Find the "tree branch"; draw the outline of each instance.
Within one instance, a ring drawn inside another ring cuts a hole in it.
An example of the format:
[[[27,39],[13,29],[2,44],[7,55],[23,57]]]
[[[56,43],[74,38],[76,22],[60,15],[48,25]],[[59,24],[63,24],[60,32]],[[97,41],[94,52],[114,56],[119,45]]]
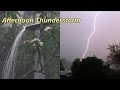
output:
[[[23,75],[21,79],[25,78],[27,76],[31,73],[34,72],[34,69],[31,70],[27,72],[27,73]]]
[[[54,40],[55,40],[59,47],[60,42],[59,44],[59,41],[57,41],[54,35],[53,31],[51,31],[52,36]]]
[[[54,54],[58,51],[59,47],[58,48],[53,50],[52,55],[48,58],[43,66],[43,68],[44,68],[46,64],[47,64],[49,60],[53,58]]]
[[[34,72],[36,72],[40,73],[45,74],[43,71],[43,69],[42,69],[38,71],[34,69],[31,70],[27,72],[27,73],[23,75],[21,79],[25,78],[25,77]]]

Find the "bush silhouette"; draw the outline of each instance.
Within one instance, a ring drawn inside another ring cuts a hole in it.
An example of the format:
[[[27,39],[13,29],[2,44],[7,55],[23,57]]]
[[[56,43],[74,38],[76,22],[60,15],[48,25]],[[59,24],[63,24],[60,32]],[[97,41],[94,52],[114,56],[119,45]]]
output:
[[[102,60],[97,58],[98,57],[94,56],[92,57],[88,57],[84,59],[83,59],[81,62],[79,58],[74,61],[71,69],[72,71],[72,79],[101,79],[106,78],[106,74],[109,70],[109,65],[104,65]]]

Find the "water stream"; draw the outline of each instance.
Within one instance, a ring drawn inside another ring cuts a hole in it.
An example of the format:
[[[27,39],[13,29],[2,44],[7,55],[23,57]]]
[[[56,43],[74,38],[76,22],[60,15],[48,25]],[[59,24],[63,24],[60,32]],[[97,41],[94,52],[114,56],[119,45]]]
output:
[[[25,31],[25,26],[18,34],[11,49],[10,53],[6,59],[6,62],[3,69],[3,73],[2,78],[5,79],[14,79],[15,74],[14,69],[15,69],[16,59],[17,49],[21,41],[22,36]]]

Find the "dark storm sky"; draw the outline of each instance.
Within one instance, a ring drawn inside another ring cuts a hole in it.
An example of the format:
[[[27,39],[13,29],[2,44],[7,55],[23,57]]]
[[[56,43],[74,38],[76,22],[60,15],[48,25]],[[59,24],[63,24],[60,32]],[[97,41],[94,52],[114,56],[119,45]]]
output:
[[[86,48],[87,44],[87,40],[90,35],[93,31],[93,24],[95,16],[95,15],[97,11],[61,11],[61,18],[64,18],[68,17],[73,18],[80,18],[81,20],[81,22],[79,23],[61,23],[60,28],[61,31],[60,36],[60,54],[61,58],[65,58],[70,61],[72,61],[76,58],[82,58],[82,56]],[[101,11],[99,15],[97,16],[96,27],[96,31],[92,37],[90,41],[89,47],[87,52],[85,56],[85,57],[95,55],[98,57],[104,59],[102,60],[106,60],[106,56],[107,56],[109,52],[106,48],[108,47],[108,44],[116,43],[120,42],[120,12],[116,11]]]

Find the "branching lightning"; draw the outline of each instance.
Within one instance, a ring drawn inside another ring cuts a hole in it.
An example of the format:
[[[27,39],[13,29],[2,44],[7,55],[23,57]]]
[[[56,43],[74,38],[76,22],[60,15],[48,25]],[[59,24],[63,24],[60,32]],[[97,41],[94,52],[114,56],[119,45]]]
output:
[[[94,30],[89,37],[87,42],[87,46],[85,52],[83,53],[82,60],[84,58],[86,53],[87,53],[88,50],[91,37],[92,37],[96,30],[96,21],[97,17],[100,13],[100,11],[98,11],[95,16],[94,23],[93,22],[94,26]]]

